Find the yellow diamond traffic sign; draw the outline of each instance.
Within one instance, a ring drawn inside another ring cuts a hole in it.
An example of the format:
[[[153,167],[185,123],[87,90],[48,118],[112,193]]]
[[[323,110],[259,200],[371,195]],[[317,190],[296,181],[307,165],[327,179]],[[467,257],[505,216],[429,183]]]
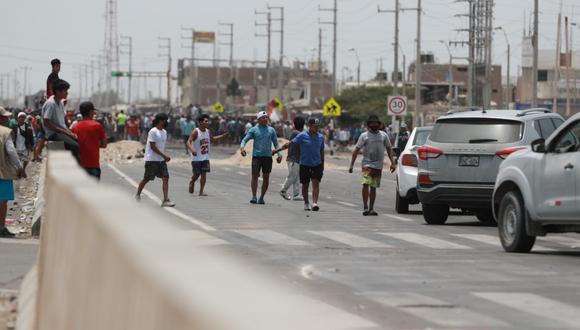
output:
[[[224,112],[224,108],[222,104],[219,101],[215,103],[212,108],[212,111],[215,112],[221,113]]]
[[[323,116],[341,116],[341,107],[339,103],[333,98],[330,98],[328,102],[324,105],[323,112]]]

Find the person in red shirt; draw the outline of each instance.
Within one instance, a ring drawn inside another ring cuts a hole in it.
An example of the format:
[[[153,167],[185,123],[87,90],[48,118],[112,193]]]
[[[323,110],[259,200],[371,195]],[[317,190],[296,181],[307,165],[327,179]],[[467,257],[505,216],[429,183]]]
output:
[[[107,144],[107,139],[104,129],[99,122],[93,120],[95,112],[94,106],[92,102],[84,102],[80,104],[80,112],[83,117],[83,120],[79,121],[73,128],[72,132],[78,136],[78,140],[80,152],[80,165],[86,170],[88,174],[93,176],[100,180],[101,173],[100,164],[100,148],[106,148]]]
[[[132,114],[128,120],[126,125],[127,135],[129,141],[139,141],[140,139],[141,134],[140,127],[141,123],[137,115]]]

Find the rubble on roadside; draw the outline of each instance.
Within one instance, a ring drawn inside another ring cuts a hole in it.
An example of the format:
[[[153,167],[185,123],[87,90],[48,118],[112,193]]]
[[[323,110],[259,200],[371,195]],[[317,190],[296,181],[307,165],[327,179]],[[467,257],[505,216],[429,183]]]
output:
[[[109,143],[106,148],[101,149],[100,157],[101,163],[126,164],[130,164],[141,160],[144,156],[145,146],[141,142],[135,141],[119,141],[117,142]]]
[[[33,217],[36,211],[35,206],[35,201],[37,197],[39,179],[41,167],[41,163],[31,162],[26,169],[27,175],[27,179],[14,180],[15,200],[8,203],[8,210],[6,218],[6,225],[9,230],[17,235],[18,238],[31,238],[31,230],[33,223]]]
[[[17,317],[17,306],[18,292],[11,290],[0,290],[0,330],[14,330]]]

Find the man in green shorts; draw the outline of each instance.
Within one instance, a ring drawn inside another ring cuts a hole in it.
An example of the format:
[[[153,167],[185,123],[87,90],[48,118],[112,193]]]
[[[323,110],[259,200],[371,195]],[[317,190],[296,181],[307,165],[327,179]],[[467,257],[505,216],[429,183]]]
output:
[[[367,120],[368,131],[363,133],[359,138],[352,155],[349,173],[353,173],[353,167],[359,152],[363,149],[362,172],[363,177],[362,184],[363,186],[362,191],[363,205],[364,207],[363,216],[374,216],[378,215],[374,209],[374,205],[376,197],[376,188],[380,187],[384,156],[384,149],[386,149],[391,163],[390,168],[391,174],[396,168],[396,164],[393,158],[393,151],[388,136],[385,132],[380,130],[381,124],[380,119],[375,115],[371,114]]]

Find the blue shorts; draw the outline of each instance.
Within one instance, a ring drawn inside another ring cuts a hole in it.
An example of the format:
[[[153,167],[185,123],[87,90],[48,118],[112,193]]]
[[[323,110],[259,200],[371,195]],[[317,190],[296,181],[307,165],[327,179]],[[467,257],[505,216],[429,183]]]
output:
[[[15,199],[14,193],[13,180],[10,180],[0,179],[0,201],[10,201]]]

